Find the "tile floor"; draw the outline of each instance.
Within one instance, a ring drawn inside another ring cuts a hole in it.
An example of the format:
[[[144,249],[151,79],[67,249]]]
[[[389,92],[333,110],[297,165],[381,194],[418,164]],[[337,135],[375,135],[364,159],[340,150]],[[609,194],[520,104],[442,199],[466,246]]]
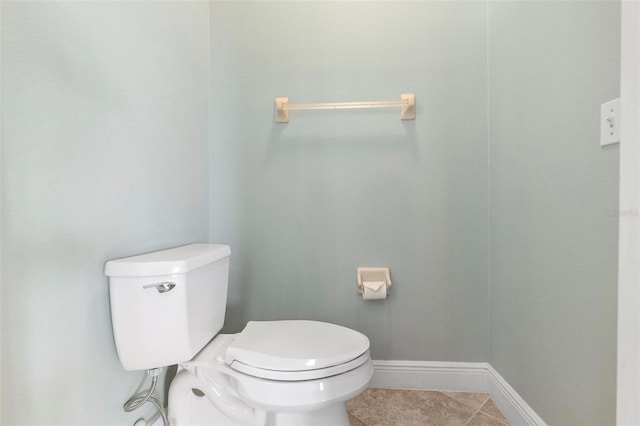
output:
[[[509,424],[507,420],[486,393],[450,392],[371,388],[346,403],[351,426],[504,426]]]

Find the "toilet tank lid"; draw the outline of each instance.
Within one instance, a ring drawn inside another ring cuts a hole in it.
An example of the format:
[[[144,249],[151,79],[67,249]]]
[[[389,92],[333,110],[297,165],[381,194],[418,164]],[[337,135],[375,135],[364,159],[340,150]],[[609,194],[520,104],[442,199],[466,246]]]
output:
[[[195,243],[187,245],[140,255],[106,261],[104,272],[108,277],[133,277],[156,276],[178,274],[183,274],[230,256],[230,247],[226,245],[216,244]]]

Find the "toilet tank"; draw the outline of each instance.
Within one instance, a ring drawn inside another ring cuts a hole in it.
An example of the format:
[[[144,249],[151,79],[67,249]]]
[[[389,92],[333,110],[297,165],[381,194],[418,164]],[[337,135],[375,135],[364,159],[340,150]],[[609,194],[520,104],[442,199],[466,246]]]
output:
[[[230,250],[229,246],[214,244],[191,244],[185,246],[109,261],[105,265],[105,273],[109,278],[109,286],[113,331],[118,355],[124,370],[141,370],[166,366],[188,361],[214,337],[223,326],[226,306]]]

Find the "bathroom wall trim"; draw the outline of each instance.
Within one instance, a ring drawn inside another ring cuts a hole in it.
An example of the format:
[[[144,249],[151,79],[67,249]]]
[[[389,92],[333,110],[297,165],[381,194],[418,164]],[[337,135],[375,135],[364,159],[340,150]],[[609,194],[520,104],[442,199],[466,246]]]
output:
[[[374,360],[374,374],[369,387],[375,387],[463,392],[487,392],[503,413],[509,420],[511,424],[524,425],[545,426],[546,424],[526,402],[490,364],[486,363],[409,361],[381,360]]]
[[[640,425],[640,407],[638,403],[640,396],[640,269],[639,265],[640,251],[640,166],[640,3],[632,1],[623,1],[621,5],[621,75],[620,79],[621,107],[621,132],[620,155],[620,189],[619,212],[629,212],[619,217],[618,316],[617,401],[617,414],[616,425]]]
[[[541,425],[539,426],[547,425],[544,421],[509,384],[490,364],[487,364],[487,390],[495,404],[499,407],[505,416],[510,420],[511,424]]]
[[[405,361],[388,361],[374,360],[374,374],[370,387],[435,390],[444,391],[477,392],[487,392],[487,363],[447,362]]]

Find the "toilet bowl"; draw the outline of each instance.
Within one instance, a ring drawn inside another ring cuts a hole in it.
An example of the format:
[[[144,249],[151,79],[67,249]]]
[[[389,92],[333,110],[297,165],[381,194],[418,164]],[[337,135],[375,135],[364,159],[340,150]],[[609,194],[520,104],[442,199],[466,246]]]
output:
[[[169,417],[172,425],[226,425],[313,426],[318,425],[349,426],[344,402],[358,394],[369,384],[373,371],[366,337],[352,330],[331,324],[311,321],[275,321],[271,322],[250,322],[242,333],[234,335],[219,335],[189,362],[182,363],[169,391]]]
[[[316,321],[250,321],[239,334],[218,334],[223,325],[226,307],[230,250],[228,246],[212,244],[192,244],[172,249],[108,261],[105,266],[105,273],[109,278],[112,322],[118,357],[125,370],[154,370],[161,367],[178,364],[179,368],[170,386],[168,409],[171,426],[240,426],[244,425],[269,426],[349,426],[345,401],[357,395],[368,385],[373,373],[368,337],[358,332],[338,325]]]

